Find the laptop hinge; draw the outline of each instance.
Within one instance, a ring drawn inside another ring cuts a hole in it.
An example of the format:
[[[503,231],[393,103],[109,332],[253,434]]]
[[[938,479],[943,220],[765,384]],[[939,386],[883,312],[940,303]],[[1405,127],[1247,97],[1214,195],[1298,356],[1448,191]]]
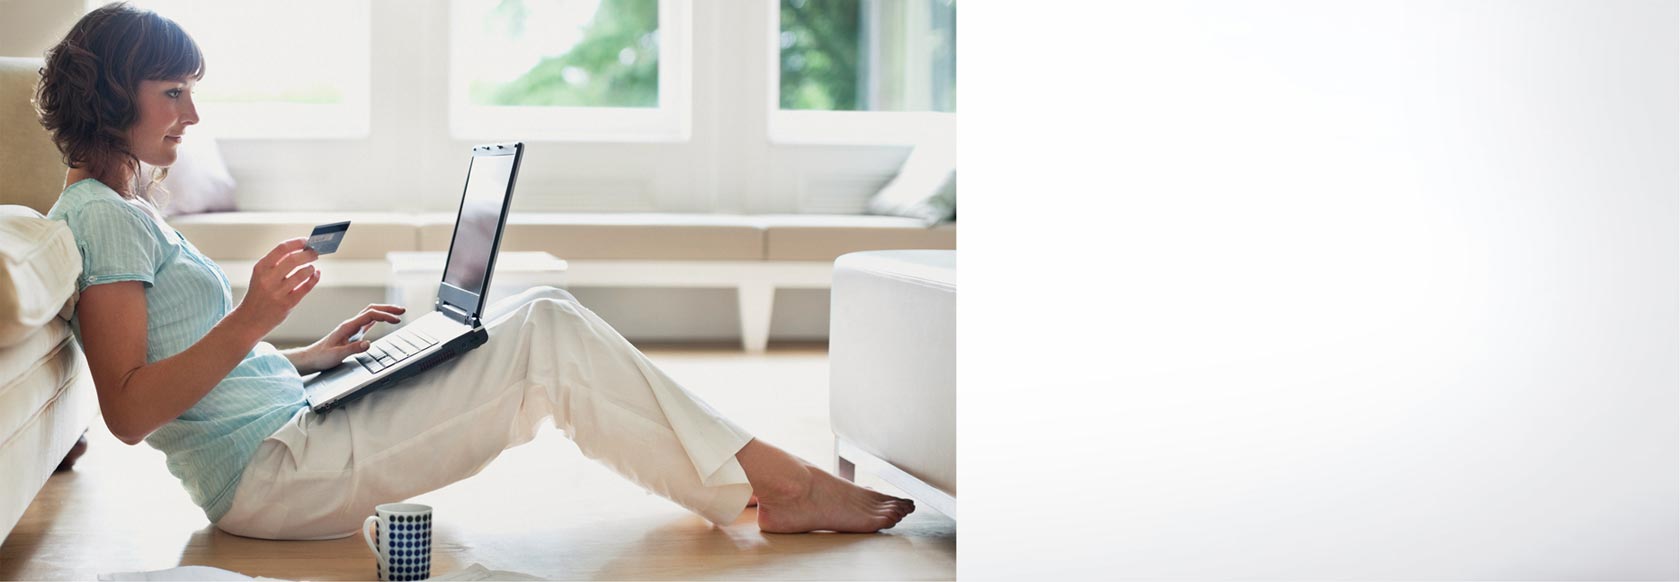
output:
[[[478,319],[467,312],[452,305],[445,303],[440,300],[435,305],[435,310],[443,314],[447,317],[469,327],[476,328],[480,325]]]

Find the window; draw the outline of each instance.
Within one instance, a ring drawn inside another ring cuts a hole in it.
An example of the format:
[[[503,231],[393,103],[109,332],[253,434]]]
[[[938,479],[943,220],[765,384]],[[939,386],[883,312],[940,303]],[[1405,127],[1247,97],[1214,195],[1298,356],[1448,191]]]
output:
[[[774,0],[774,49],[772,137],[778,141],[865,143],[919,143],[932,139],[954,139],[956,33],[955,0]]]
[[[222,138],[359,138],[369,134],[370,9],[368,0],[303,0],[281,3],[210,0],[141,0],[133,3],[176,21],[196,40],[205,56],[207,76],[196,85],[193,95],[201,116],[201,127]],[[94,0],[86,5],[90,10],[106,3]]]
[[[567,140],[680,140],[688,138],[688,0],[454,0],[451,6],[451,66],[450,85],[451,133],[461,139],[501,139],[509,136]]]

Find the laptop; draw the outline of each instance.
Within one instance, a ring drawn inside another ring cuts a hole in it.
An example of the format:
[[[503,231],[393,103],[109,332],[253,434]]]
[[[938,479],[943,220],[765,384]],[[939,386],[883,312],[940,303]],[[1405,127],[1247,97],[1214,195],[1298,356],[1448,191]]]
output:
[[[489,334],[483,327],[482,316],[522,157],[522,142],[475,146],[434,311],[403,325],[372,344],[367,351],[348,358],[304,383],[308,405],[317,413],[325,413],[372,392],[405,380],[486,342]]]

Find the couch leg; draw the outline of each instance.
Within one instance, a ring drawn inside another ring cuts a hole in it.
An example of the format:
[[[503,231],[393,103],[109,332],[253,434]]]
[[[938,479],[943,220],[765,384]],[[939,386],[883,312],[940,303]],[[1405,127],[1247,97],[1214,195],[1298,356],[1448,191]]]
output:
[[[55,470],[54,472],[62,472],[70,469],[79,458],[86,452],[88,445],[84,430],[84,433],[73,446]]]
[[[759,282],[743,283],[738,286],[738,299],[743,347],[747,352],[756,353],[765,352],[770,328],[775,288],[770,284]]]

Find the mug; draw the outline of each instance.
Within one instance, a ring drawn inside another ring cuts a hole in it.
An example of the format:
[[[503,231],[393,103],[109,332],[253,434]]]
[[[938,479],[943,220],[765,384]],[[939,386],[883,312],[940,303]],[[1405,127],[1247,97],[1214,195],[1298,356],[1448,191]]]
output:
[[[406,503],[389,503],[376,506],[376,515],[367,517],[362,527],[364,538],[375,555],[378,566],[378,581],[420,581],[430,577],[432,507],[426,505]],[[376,526],[376,532],[370,533],[368,529],[370,525]]]

